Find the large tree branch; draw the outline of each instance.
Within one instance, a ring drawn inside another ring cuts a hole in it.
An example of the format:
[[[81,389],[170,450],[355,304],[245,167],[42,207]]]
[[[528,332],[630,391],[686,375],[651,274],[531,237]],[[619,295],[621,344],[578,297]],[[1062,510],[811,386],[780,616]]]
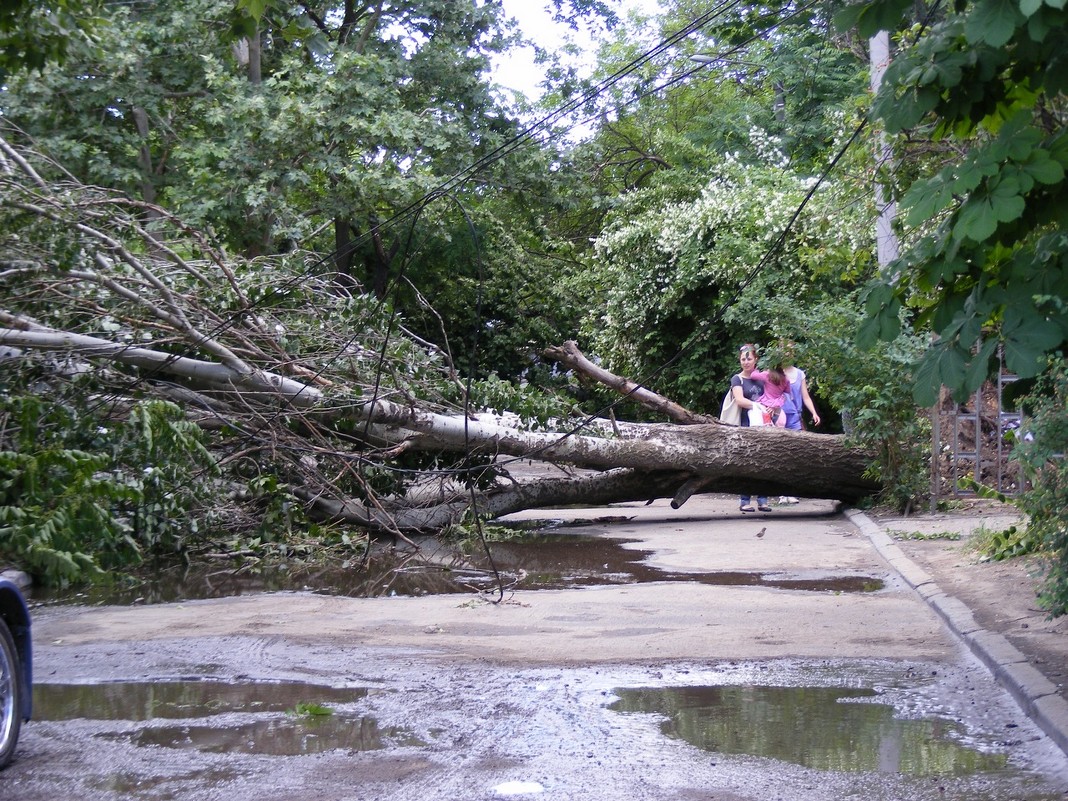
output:
[[[437,531],[459,523],[472,511],[485,519],[492,519],[525,509],[550,507],[580,503],[595,505],[669,497],[684,476],[674,473],[648,473],[640,471],[621,469],[569,478],[557,478],[509,484],[476,494],[474,502],[469,494],[457,493],[453,498],[431,506],[419,508],[393,506],[384,511],[351,501],[341,502],[316,498],[311,513],[320,519],[344,522],[383,532],[394,526],[405,531]],[[310,494],[297,491],[299,495],[311,501]]]
[[[543,352],[546,357],[553,359],[589,378],[606,386],[677,423],[686,424],[718,422],[716,418],[693,412],[670,400],[626,378],[617,375],[589,361],[578,347],[577,343],[569,340],[561,345],[548,348]]]
[[[238,391],[265,394],[268,398],[281,399],[297,408],[309,408],[318,404],[323,397],[320,391],[305,384],[274,373],[251,368],[246,372],[238,372],[223,364],[184,357],[144,348],[131,347],[95,337],[64,332],[0,328],[0,344],[34,349],[73,352],[88,358],[106,358],[120,363],[188,379],[203,387],[225,391]]]

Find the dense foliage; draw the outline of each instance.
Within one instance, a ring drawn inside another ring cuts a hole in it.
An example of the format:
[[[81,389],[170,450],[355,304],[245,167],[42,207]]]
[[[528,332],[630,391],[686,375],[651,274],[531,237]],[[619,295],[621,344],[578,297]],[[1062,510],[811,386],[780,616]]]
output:
[[[959,4],[902,35],[901,49],[888,69],[874,111],[888,131],[940,143],[940,160],[920,162],[920,170],[903,171],[905,223],[919,232],[919,238],[870,290],[867,301],[872,316],[864,331],[865,339],[896,336],[899,309],[906,304],[937,337],[916,374],[916,396],[919,403],[930,406],[941,383],[962,397],[985,381],[1000,345],[1008,370],[1028,379],[1046,370],[1047,356],[1064,350],[1068,339],[1068,242],[1063,231],[1068,220],[1068,137],[1064,126],[1068,85],[1068,19],[1062,3],[1024,2],[1019,4],[980,0]],[[912,12],[914,4],[893,0],[862,4],[843,14],[843,25],[859,21],[862,34],[872,34],[881,27],[896,28],[902,12]]]
[[[558,17],[604,29],[596,71],[588,79],[549,61],[545,110],[565,106],[585,127],[565,138],[560,115],[530,136],[531,107],[511,100],[490,81],[489,60],[518,41],[498,2],[411,0],[390,4],[256,0],[99,4],[89,0],[47,0],[44,13],[21,1],[0,10],[0,273],[3,325],[41,335],[67,332],[114,344],[307,381],[336,405],[371,396],[453,411],[476,406],[520,414],[530,426],[581,408],[602,412],[609,396],[575,384],[540,356],[544,348],[575,337],[602,364],[700,411],[715,411],[742,341],[762,344],[765,366],[779,358],[778,340],[792,340],[827,423],[871,451],[888,501],[905,509],[926,493],[926,419],[915,411],[944,384],[960,394],[981,384],[1001,344],[1009,370],[1040,381],[1033,405],[1035,439],[1020,448],[1036,489],[1022,501],[1050,555],[1068,554],[1063,513],[1062,360],[1068,336],[1068,242],[1065,238],[1065,11],[1055,2],[974,0],[905,20],[916,4],[882,0],[847,7],[835,32],[825,8],[783,1],[707,7],[685,0],[621,26],[606,2],[554,1]],[[301,516],[321,499],[382,505],[434,471],[472,483],[475,462],[382,449],[368,428],[231,407],[122,362],[59,360],[6,349],[0,411],[0,552],[54,583],[224,541],[245,550],[311,531],[325,542],[335,535]],[[901,200],[903,256],[880,271],[872,248],[874,176]],[[861,36],[893,29],[897,51],[875,103],[867,92],[867,55]],[[877,175],[872,154],[880,134],[889,134],[897,164]],[[1051,609],[1063,612],[1068,573],[1058,561],[1050,577]]]
[[[1038,378],[1028,402],[1034,414],[1029,435],[1013,452],[1028,469],[1033,487],[1018,500],[1031,519],[1027,531],[1014,539],[1016,551],[1041,550],[1051,561],[1044,601],[1055,616],[1068,611],[1068,575],[1064,561],[1068,551],[1068,506],[1064,499],[1065,404],[1063,368],[1068,345],[1068,179],[1068,135],[1065,128],[1068,87],[1068,15],[1062,2],[978,0],[934,7],[901,34],[899,46],[873,110],[888,132],[898,134],[898,150],[908,169],[898,171],[906,222],[917,233],[911,245],[868,290],[862,342],[896,338],[904,312],[935,335],[916,371],[914,393],[918,402],[929,406],[943,384],[961,398],[981,385],[1002,357],[1008,370],[1025,379]],[[838,17],[842,28],[856,24],[865,36],[881,29],[898,30],[915,5],[901,0],[879,0],[851,6]],[[937,158],[912,158],[919,143]]]
[[[5,380],[0,391],[0,552],[16,560],[47,584],[65,584],[138,563],[151,554],[181,553],[188,550],[202,529],[210,531],[213,517],[208,501],[214,489],[215,461],[205,447],[203,433],[176,405],[158,401],[141,402],[107,428],[99,424],[103,416],[83,394],[87,381],[74,381],[69,396],[43,400],[37,395],[21,394]]]
[[[1047,570],[1039,601],[1052,617],[1068,614],[1068,460],[1064,457],[1068,450],[1068,362],[1061,360],[1050,365],[1050,369],[1037,381],[1033,390],[1024,402],[1028,413],[1013,453],[1023,467],[1032,487],[1015,501],[1028,518],[1026,528],[1012,539],[1018,553],[1040,553],[1044,557]]]

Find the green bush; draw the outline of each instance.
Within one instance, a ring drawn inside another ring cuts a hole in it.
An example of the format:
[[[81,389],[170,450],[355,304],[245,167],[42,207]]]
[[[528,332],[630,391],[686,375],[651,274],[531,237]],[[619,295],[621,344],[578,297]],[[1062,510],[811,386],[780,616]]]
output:
[[[1026,416],[1013,452],[1025,471],[1031,485],[1017,500],[1017,505],[1028,517],[1027,535],[1034,548],[1045,555],[1048,567],[1040,595],[1040,602],[1053,618],[1068,613],[1068,461],[1065,457],[1068,451],[1068,361],[1062,357],[1051,362],[1050,369],[1037,380],[1033,389],[1023,400]]]
[[[36,578],[48,584],[59,585],[80,581],[103,572],[97,562],[99,546],[105,545],[111,550],[137,552],[133,543],[127,540],[125,529],[111,512],[112,503],[126,495],[126,488],[110,479],[96,477],[107,461],[104,457],[81,451],[55,448],[31,454],[0,450],[0,554],[15,561]]]
[[[172,404],[154,400],[136,404],[123,421],[101,426],[106,416],[100,408],[61,399],[47,400],[31,395],[0,395],[0,558],[17,564],[43,583],[62,586],[104,576],[107,571],[140,563],[146,554],[182,552],[199,529],[201,501],[208,496],[215,463],[203,445],[200,431]]]

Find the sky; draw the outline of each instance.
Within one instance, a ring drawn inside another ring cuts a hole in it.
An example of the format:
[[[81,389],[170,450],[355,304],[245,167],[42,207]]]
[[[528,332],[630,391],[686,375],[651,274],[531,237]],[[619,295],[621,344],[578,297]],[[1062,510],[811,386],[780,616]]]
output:
[[[514,49],[499,59],[495,69],[495,80],[506,88],[521,91],[534,101],[542,94],[538,86],[544,75],[542,69],[534,63],[534,54],[531,48]],[[562,38],[568,32],[566,27],[554,23],[542,0],[502,0],[506,14],[517,19],[523,35],[542,44]]]
[[[583,37],[564,26],[553,22],[551,15],[546,9],[546,0],[502,0],[506,15],[516,18],[525,37],[536,40],[543,46],[556,42],[561,42],[569,35],[589,49],[589,56],[583,60],[591,71],[594,64],[594,42],[587,36]],[[534,63],[534,55],[531,48],[518,49],[498,60],[495,70],[495,80],[506,88],[522,91],[534,101],[543,94],[538,84],[544,77],[543,69]],[[658,9],[658,0],[621,0],[618,13],[624,18],[628,8],[639,8],[651,13]]]

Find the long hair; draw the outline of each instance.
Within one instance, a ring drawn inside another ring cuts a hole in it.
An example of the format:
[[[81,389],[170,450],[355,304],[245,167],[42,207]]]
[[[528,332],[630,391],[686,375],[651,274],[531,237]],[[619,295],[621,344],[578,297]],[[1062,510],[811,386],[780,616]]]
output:
[[[789,381],[785,374],[781,365],[776,365],[767,371],[768,381],[784,391],[789,389]]]

